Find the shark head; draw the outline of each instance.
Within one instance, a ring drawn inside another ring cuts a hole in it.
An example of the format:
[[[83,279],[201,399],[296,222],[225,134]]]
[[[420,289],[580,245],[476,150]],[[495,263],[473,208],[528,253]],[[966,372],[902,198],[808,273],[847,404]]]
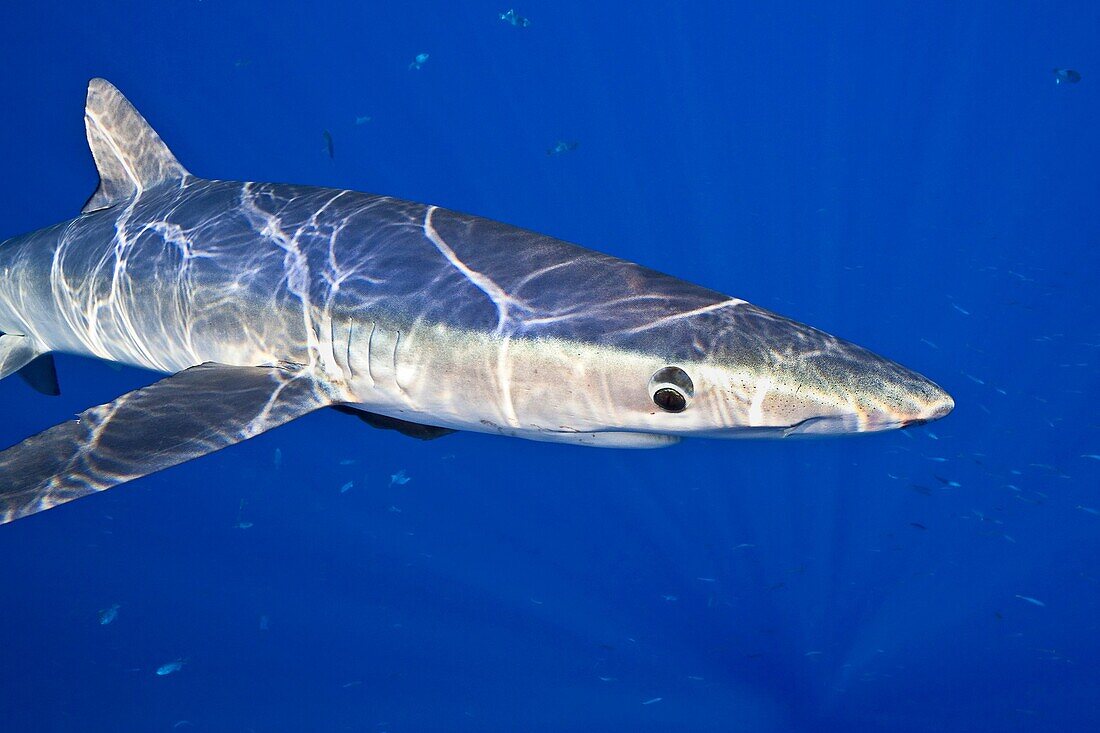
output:
[[[429,248],[421,261],[403,251],[408,280],[421,276],[434,255],[452,268],[434,276],[433,285],[465,296],[427,303],[412,326],[358,328],[365,343],[349,352],[363,354],[363,365],[351,371],[372,376],[357,395],[380,395],[379,371],[393,370],[389,404],[361,400],[362,408],[403,420],[454,429],[492,432],[532,439],[615,447],[660,447],[683,437],[777,437],[866,433],[905,427],[942,417],[953,409],[953,401],[941,388],[920,375],[853,344],[741,300],[646,267],[503,224],[433,208],[422,225]]]
[[[921,424],[947,415],[955,403],[945,391],[923,376],[856,345],[739,300],[729,299],[697,312],[654,325],[642,345],[653,357],[648,366],[664,360],[647,378],[648,415],[640,422],[669,434],[720,437],[778,437],[876,432]]]
[[[499,286],[518,316],[500,320],[498,330],[466,339],[467,346],[420,349],[420,357],[435,350],[447,356],[427,360],[454,371],[458,354],[469,353],[469,362],[455,371],[423,373],[426,395],[459,378],[462,388],[442,391],[457,403],[430,405],[431,415],[453,415],[447,427],[490,431],[534,439],[618,447],[660,447],[683,437],[762,437],[817,436],[877,432],[919,424],[943,417],[954,408],[950,395],[925,377],[856,345],[741,300],[626,262],[593,253],[571,259],[569,250],[562,257],[566,264],[536,268],[537,276],[512,276],[503,269],[493,272],[495,285],[511,279],[520,287]]]
[[[878,432],[920,424],[946,416],[954,407],[953,399],[932,381],[900,365],[846,341],[734,298],[685,312],[674,312],[646,323],[608,331],[590,340],[513,340],[509,347],[508,396],[517,427],[536,426],[543,434],[523,437],[623,447],[658,447],[688,436],[728,438],[814,436]]]

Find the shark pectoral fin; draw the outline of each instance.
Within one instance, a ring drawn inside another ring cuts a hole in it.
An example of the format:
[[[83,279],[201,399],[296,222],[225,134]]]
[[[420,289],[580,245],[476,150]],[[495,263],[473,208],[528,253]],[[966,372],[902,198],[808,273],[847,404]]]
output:
[[[33,339],[18,334],[1,334],[0,339],[0,379],[18,372],[30,386],[40,392],[51,395],[60,394],[52,355],[39,350]]]
[[[0,523],[6,523],[80,497],[103,490],[238,443],[334,402],[325,385],[297,367],[238,367],[209,363],[191,368],[79,414],[75,420],[59,424],[0,453]]]
[[[394,430],[404,435],[422,440],[432,440],[458,431],[452,429],[411,422],[388,416],[364,411],[345,405],[333,405],[333,409],[345,414],[353,415],[372,427],[389,430]]]
[[[54,359],[52,354],[44,353],[35,358],[20,370],[19,374],[27,384],[40,393],[51,396],[59,395],[60,391]]]
[[[120,202],[130,200],[144,191],[172,181],[181,181],[189,175],[154,130],[118,89],[105,80],[96,78],[89,82],[85,113],[85,123],[87,139],[100,176],[100,185],[81,211],[87,213],[109,207]]]

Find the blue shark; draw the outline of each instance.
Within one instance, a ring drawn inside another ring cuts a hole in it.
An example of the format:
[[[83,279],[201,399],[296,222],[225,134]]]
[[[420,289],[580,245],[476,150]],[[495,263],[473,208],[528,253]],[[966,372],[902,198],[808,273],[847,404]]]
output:
[[[200,178],[188,172],[129,101],[112,84],[98,78],[89,83],[84,126],[101,181],[78,217],[0,243],[0,378],[17,373],[42,392],[57,393],[52,352],[73,353],[170,375],[0,452],[0,521],[11,521],[219,450],[320,409],[338,408],[374,425],[429,439],[460,430],[590,446],[649,448],[668,446],[685,437],[783,437],[874,432],[928,422],[950,413],[954,402],[940,387],[918,374],[853,344],[735,298],[620,259],[521,228],[435,206],[347,190]]]

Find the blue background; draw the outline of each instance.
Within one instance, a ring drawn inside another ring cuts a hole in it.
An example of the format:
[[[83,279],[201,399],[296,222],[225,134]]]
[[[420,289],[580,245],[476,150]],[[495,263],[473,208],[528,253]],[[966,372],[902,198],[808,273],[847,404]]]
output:
[[[1099,455],[1098,372],[1100,5],[1092,2],[726,3],[529,2],[515,8],[533,22],[524,30],[499,21],[500,2],[187,2],[9,3],[0,35],[0,230],[7,237],[75,216],[97,181],[83,138],[82,105],[87,78],[104,75],[128,95],[192,172],[214,178],[300,182],[384,193],[492,217],[615,254],[749,300],[862,344],[938,380],[958,401],[951,417],[923,428],[869,437],[799,442],[690,441],[661,452],[606,451],[465,434],[423,444],[326,410],[220,453],[0,529],[0,728],[16,731],[850,731],[1086,731],[1100,728],[1100,521]],[[14,378],[0,383],[0,444],[8,445],[157,376],[62,355],[62,398],[45,399]],[[1079,85],[1055,85],[1054,66],[1081,70]],[[118,603],[118,620],[101,626],[97,612]],[[558,140],[579,142],[575,152],[546,155]],[[182,670],[158,677],[156,667],[180,658]],[[407,68],[420,52],[431,54],[421,70]]]

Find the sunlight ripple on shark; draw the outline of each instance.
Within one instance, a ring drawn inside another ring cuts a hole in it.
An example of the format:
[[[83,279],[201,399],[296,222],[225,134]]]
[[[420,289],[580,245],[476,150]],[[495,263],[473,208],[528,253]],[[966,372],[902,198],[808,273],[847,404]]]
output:
[[[168,373],[169,377],[94,408],[0,453],[0,521],[7,522],[218,450],[324,407],[336,407],[373,425],[427,438],[464,430],[583,445],[644,448],[670,445],[683,436],[762,437],[870,432],[923,423],[951,412],[952,398],[926,378],[852,344],[731,297],[619,259],[525,230],[432,206],[346,190],[203,179],[189,174],[127,100],[109,83],[98,78],[89,84],[85,117],[87,137],[102,181],[79,217],[0,244],[0,378],[18,372],[39,392],[58,393],[51,351],[79,354]]]

